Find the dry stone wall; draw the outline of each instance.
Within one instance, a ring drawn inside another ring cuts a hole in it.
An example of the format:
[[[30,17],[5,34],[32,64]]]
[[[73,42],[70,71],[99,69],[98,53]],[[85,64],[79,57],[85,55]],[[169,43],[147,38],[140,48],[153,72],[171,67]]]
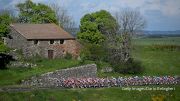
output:
[[[59,82],[64,78],[65,79],[70,77],[71,78],[75,77],[76,78],[82,78],[84,77],[89,78],[87,77],[93,78],[97,77],[96,72],[97,74],[97,68],[96,64],[87,64],[89,65],[84,65],[82,66],[69,68],[67,69],[57,70],[53,72],[49,72],[41,75],[37,77],[35,77],[35,76],[28,80],[22,80],[22,85],[29,86],[46,87],[56,87],[61,86]]]

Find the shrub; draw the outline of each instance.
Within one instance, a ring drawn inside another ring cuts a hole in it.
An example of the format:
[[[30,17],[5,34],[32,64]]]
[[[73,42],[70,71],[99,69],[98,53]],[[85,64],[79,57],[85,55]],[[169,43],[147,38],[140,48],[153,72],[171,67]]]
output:
[[[0,41],[0,53],[6,53],[10,51],[10,49],[5,45],[4,44],[4,43]]]
[[[9,65],[10,61],[14,61],[13,57],[11,55],[3,54],[5,53],[0,53],[0,69],[6,69],[8,67],[6,67],[8,63]]]
[[[88,60],[90,56],[90,52],[87,46],[85,46],[81,49],[80,56],[80,62],[81,64],[85,62],[85,60]]]
[[[27,61],[33,63],[39,63],[43,61],[44,59],[44,58],[37,54],[35,56],[27,58],[24,58],[24,61]]]
[[[87,43],[82,46],[84,46],[82,50],[81,51],[80,55],[81,59],[88,60],[97,61],[101,61],[105,60],[106,56],[107,58],[106,49],[102,46],[104,45],[95,44],[91,44]]]
[[[103,61],[105,58],[107,54],[106,53],[106,49],[101,45],[92,44],[92,45],[89,49],[91,54],[90,55],[90,60],[97,61]]]
[[[68,53],[67,52],[64,58],[69,60],[72,59],[72,54]]]
[[[140,61],[135,60],[132,58],[129,59],[129,60],[125,62],[126,63],[120,62],[118,63],[113,65],[114,68],[116,72],[122,73],[125,74],[138,74],[143,72],[143,68]]]

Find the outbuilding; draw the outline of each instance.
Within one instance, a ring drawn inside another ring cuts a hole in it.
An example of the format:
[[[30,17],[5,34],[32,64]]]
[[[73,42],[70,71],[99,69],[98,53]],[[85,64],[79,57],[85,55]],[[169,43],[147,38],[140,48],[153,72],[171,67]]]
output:
[[[78,57],[80,50],[80,45],[73,36],[64,30],[60,27],[55,24],[11,24],[10,27],[10,32],[6,38],[5,37],[4,42],[7,46],[11,48],[18,49],[22,50],[24,56],[27,57],[31,57],[37,55],[48,58],[53,59],[53,58],[57,58],[65,56],[67,53],[72,54],[73,57]]]

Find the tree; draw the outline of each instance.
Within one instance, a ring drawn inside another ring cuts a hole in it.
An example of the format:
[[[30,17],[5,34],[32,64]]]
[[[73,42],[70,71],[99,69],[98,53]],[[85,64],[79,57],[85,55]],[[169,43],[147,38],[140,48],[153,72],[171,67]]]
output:
[[[95,21],[93,22],[96,22],[98,26],[98,30],[104,35],[111,34],[116,34],[116,32],[118,28],[118,24],[116,20],[111,14],[111,13],[108,12],[104,10],[103,10],[93,13],[92,14],[93,19],[91,19]]]
[[[140,62],[133,59],[131,55],[131,44],[132,36],[138,31],[144,28],[145,24],[146,24],[145,21],[144,17],[141,15],[139,11],[131,9],[124,9],[120,12],[116,12],[115,14],[115,18],[119,25],[116,31],[117,31],[116,34],[107,34],[108,36],[105,42],[108,52],[108,59],[109,63],[113,66],[116,72],[124,73],[128,73],[132,74],[142,72],[143,69]]]
[[[55,12],[57,20],[59,24],[59,26],[63,27],[67,32],[72,32],[73,30],[74,27],[75,29],[75,22],[72,17],[73,16],[68,15],[68,11],[64,8],[61,6],[60,7],[57,3],[55,4],[56,3],[50,5],[50,6]]]
[[[126,33],[130,35],[131,38],[132,36],[132,35],[136,34],[137,31],[141,30],[145,27],[146,23],[145,19],[138,10],[133,10],[135,9],[126,8],[128,9],[123,9],[122,11],[118,12],[115,13],[115,17],[118,23],[121,27],[120,30],[121,30],[121,34],[125,34]]]
[[[121,35],[118,37],[121,37],[122,43],[122,52],[124,55],[124,60],[127,61],[130,57],[131,59],[131,53],[130,55],[131,48],[131,44],[132,36],[136,34],[136,32],[138,32],[144,28],[146,24],[145,18],[143,17],[139,11],[133,9],[127,8],[129,9],[123,9],[122,11],[118,12],[115,13],[115,17],[120,27],[119,28],[118,34]]]
[[[2,37],[7,36],[7,35],[9,32],[9,24],[11,23],[11,19],[10,15],[8,11],[1,11],[0,14],[0,37]]]
[[[85,22],[81,28],[80,27],[81,32],[78,33],[78,39],[80,39],[84,41],[86,41],[93,44],[98,44],[103,42],[105,38],[104,37],[100,32],[98,29],[98,27],[96,23],[92,22]]]
[[[19,22],[22,23],[54,23],[58,24],[58,22],[56,18],[55,12],[49,7],[46,5],[40,3],[36,4],[31,1],[32,0],[28,0],[24,3],[21,3],[16,6],[18,7],[20,12],[19,15]]]
[[[106,35],[110,33],[111,34],[115,34],[116,32],[116,28],[118,28],[118,25],[116,21],[112,15],[108,12],[104,10],[100,10],[102,11],[94,12],[96,13],[87,14],[81,18],[80,33],[79,31],[77,35],[78,39],[85,40],[91,43],[100,44],[98,43],[104,42]]]

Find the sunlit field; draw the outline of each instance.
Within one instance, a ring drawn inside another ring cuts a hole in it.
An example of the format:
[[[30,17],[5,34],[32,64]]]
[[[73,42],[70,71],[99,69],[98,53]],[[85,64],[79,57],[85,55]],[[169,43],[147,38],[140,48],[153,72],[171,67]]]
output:
[[[163,99],[167,101],[180,101],[179,95],[180,87],[171,85],[172,86],[159,86],[149,86],[152,87],[171,87],[175,89],[171,91],[136,91],[138,90],[132,91],[124,90],[121,88],[106,88],[84,89],[67,89],[37,90],[25,92],[0,92],[0,101],[56,101],[140,101],[143,97],[143,101],[149,101],[155,99]],[[133,57],[136,59],[141,61],[145,71],[141,74],[137,74],[140,76],[146,75],[157,76],[172,75],[172,76],[180,74],[180,52],[179,48],[180,42],[180,37],[172,37],[170,38],[155,38],[135,39],[133,42],[134,46],[133,50]],[[79,65],[79,62],[75,60],[67,61],[68,60],[44,60],[39,63],[46,66],[44,68],[40,67],[29,69],[12,69],[0,71],[0,86],[11,85],[17,85],[21,79],[27,78],[33,75],[37,75],[48,71],[52,71],[56,69],[65,68],[72,66],[76,66]],[[117,73],[104,73],[98,72],[98,75],[102,77],[109,76],[127,76]],[[170,47],[163,47],[166,45],[173,45],[178,46],[171,49],[167,49]],[[156,47],[152,49],[153,45],[159,45],[158,48]],[[92,61],[86,63],[93,63]],[[57,61],[62,61],[58,63]],[[146,87],[145,85],[141,87]]]

